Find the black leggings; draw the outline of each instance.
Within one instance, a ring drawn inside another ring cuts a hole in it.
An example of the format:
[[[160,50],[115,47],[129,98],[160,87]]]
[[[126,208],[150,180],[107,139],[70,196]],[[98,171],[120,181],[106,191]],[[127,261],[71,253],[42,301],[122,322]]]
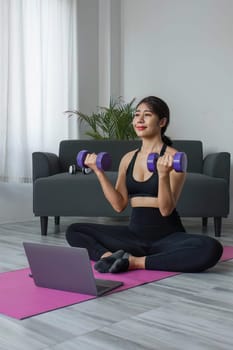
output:
[[[82,247],[87,248],[90,258],[95,261],[99,260],[102,255],[108,251],[114,252],[121,249],[135,256],[146,256],[145,267],[148,270],[156,270],[180,272],[201,272],[215,265],[222,256],[223,248],[219,241],[208,236],[195,234],[191,234],[184,232],[177,232],[169,234],[164,237],[157,239],[147,239],[140,237],[127,226],[119,226],[85,223],[77,223],[69,226],[66,233],[67,242],[72,246]]]

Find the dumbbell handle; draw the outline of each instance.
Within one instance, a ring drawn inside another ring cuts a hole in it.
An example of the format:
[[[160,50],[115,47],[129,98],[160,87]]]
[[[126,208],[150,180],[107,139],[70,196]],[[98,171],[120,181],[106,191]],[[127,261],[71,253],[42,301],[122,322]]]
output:
[[[177,152],[173,157],[173,169],[177,172],[186,172],[187,168],[187,155],[183,152]],[[156,168],[157,159],[159,158],[159,154],[157,153],[151,153],[148,155],[147,162],[147,167],[150,172],[154,172]]]
[[[98,169],[106,171],[110,169],[111,168],[112,160],[110,155],[106,152],[101,152],[97,154],[96,161],[96,165]],[[85,160],[88,154],[90,154],[90,152],[86,150],[81,150],[77,155],[77,159],[76,157],[77,163],[77,165],[81,168],[87,168],[89,167],[85,165]]]

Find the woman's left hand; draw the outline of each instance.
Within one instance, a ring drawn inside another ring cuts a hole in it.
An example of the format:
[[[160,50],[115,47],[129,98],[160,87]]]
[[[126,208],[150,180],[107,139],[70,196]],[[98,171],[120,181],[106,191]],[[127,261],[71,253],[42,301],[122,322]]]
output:
[[[165,153],[164,155],[159,157],[157,161],[157,168],[158,174],[159,176],[168,175],[173,169],[173,156],[171,154]]]

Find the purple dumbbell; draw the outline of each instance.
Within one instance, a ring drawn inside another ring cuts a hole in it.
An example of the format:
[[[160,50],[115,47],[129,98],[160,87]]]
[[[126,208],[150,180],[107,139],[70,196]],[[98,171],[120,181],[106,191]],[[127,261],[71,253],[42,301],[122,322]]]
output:
[[[176,152],[173,158],[173,169],[177,172],[186,172],[187,168],[187,162],[188,164],[187,157],[186,153],[182,152]]]
[[[186,172],[187,168],[187,157],[185,153],[183,152],[178,152],[174,155],[173,160],[173,169],[177,172]],[[150,172],[154,172],[156,168],[157,159],[159,158],[159,154],[157,153],[150,153],[147,160],[147,167]]]
[[[97,168],[101,170],[107,171],[111,168],[112,160],[110,155],[106,152],[101,152],[97,154],[96,163]],[[77,159],[76,157],[77,163],[77,165],[81,168],[89,168],[84,164],[87,155],[91,153],[90,152],[86,150],[81,150],[77,155]]]

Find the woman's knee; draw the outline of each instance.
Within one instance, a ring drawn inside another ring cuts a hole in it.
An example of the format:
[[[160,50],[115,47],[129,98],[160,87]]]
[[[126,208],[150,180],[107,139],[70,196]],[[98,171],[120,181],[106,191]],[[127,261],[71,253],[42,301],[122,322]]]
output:
[[[65,234],[67,242],[72,246],[75,245],[74,243],[76,239],[75,238],[77,235],[77,229],[76,224],[71,224],[71,226],[70,224],[66,230]]]
[[[219,260],[223,252],[223,247],[221,243],[216,239],[208,236],[206,236],[205,238],[205,242],[206,241],[204,245],[205,249],[208,247],[209,249],[208,248],[209,253],[217,257],[218,257]]]
[[[223,247],[221,243],[217,240],[211,237],[206,236],[204,237],[203,238],[203,249],[202,253],[204,256],[204,260],[203,269],[201,270],[205,270],[214,266],[220,259],[223,253]]]
[[[221,243],[217,240],[213,238],[212,239],[212,245],[213,245],[212,249],[213,253],[212,253],[214,256],[216,260],[216,262],[219,261],[223,253],[223,247]]]

